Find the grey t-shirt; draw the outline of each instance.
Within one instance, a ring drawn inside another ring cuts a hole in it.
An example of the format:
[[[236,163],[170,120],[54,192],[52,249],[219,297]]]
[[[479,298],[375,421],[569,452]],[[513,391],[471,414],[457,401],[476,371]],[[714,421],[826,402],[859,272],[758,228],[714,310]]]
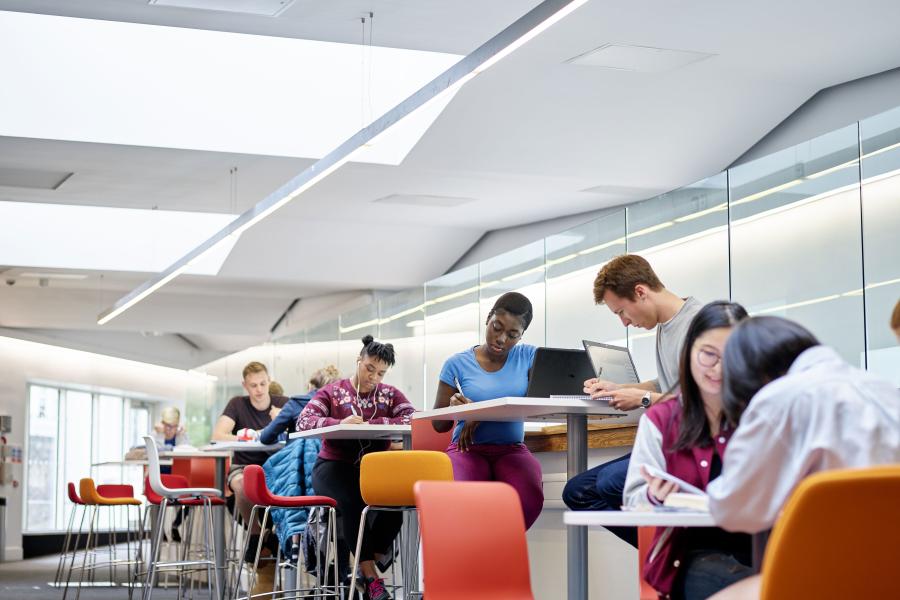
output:
[[[680,355],[687,331],[693,318],[703,305],[693,297],[687,297],[683,306],[670,320],[657,326],[656,338],[657,386],[659,391],[665,393],[679,381],[679,363]]]

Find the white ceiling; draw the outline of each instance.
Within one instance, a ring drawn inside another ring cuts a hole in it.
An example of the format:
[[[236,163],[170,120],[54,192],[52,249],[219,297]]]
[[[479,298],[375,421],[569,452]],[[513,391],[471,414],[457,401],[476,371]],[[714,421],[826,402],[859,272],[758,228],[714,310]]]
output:
[[[594,0],[514,54],[465,85],[400,166],[350,164],[241,237],[217,277],[184,276],[101,329],[94,324],[98,313],[149,276],[136,273],[89,273],[88,279],[39,285],[35,280],[0,286],[0,327],[18,328],[22,335],[53,336],[58,343],[186,368],[266,339],[270,328],[294,298],[368,289],[401,289],[444,273],[484,232],[646,198],[721,171],[816,92],[826,87],[900,66],[900,37],[896,33],[900,4],[888,0],[854,4],[836,1],[725,3],[719,1],[616,3]],[[0,188],[0,199],[221,212],[231,212],[229,169],[237,165],[238,211],[247,209],[310,164],[311,160],[156,148],[0,137],[0,167],[71,171],[76,174],[56,191]],[[0,9],[357,43],[360,39],[359,15],[375,11],[374,44],[466,54],[537,2],[439,2],[418,0],[325,2],[299,1],[279,19],[148,6],[141,0],[0,0]],[[708,53],[713,57],[667,73],[639,73],[565,64],[567,60],[609,42]],[[372,203],[393,193],[473,198],[459,208]],[[3,277],[15,278],[22,265],[10,265]],[[174,336],[178,332],[201,347],[198,351]],[[8,93],[16,82],[3,82]]]

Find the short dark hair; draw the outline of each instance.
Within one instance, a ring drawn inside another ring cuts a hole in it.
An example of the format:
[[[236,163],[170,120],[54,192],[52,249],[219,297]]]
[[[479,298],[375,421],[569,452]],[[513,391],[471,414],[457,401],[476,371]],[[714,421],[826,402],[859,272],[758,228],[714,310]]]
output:
[[[595,304],[602,304],[605,293],[609,291],[622,298],[633,301],[635,297],[634,287],[639,284],[644,284],[654,291],[663,290],[664,286],[646,259],[636,254],[625,254],[613,258],[600,269],[594,281],[593,291]]]
[[[690,369],[692,348],[697,339],[705,332],[714,329],[734,326],[749,316],[742,305],[726,301],[715,301],[707,304],[695,315],[690,324],[685,337],[680,355],[679,374],[679,382],[681,397],[681,421],[679,433],[672,450],[676,451],[696,447],[704,447],[712,444],[712,437],[704,405],[697,383]]]
[[[360,353],[361,358],[364,355],[376,358],[390,366],[395,365],[395,353],[393,345],[389,343],[383,343],[375,341],[373,335],[367,335],[362,338],[363,347]]]
[[[500,296],[496,301],[487,316],[487,322],[497,313],[501,311],[510,314],[519,318],[523,325],[523,331],[527,329],[533,318],[533,308],[529,299],[521,293],[515,292],[507,292]]]
[[[765,385],[786,374],[797,357],[806,350],[820,344],[817,338],[803,326],[785,318],[769,316],[747,318],[734,329],[727,343],[723,363],[723,409],[730,423],[735,426],[754,395]]]

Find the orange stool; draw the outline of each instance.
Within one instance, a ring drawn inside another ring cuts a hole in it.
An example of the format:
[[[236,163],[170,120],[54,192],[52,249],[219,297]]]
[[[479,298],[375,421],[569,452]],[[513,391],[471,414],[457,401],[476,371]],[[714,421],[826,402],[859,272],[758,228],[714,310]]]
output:
[[[421,528],[425,592],[427,600],[493,600],[499,598],[506,600],[535,600],[530,585],[530,573],[524,519],[519,498],[514,488],[503,482],[455,482],[421,481],[414,486]]]
[[[366,520],[369,510],[392,511],[416,511],[416,500],[413,488],[418,481],[453,481],[452,463],[445,452],[417,450],[392,452],[374,452],[363,456],[360,467],[360,490],[362,498],[367,504],[362,513],[355,551],[351,579],[351,591],[355,584]],[[405,540],[401,532],[401,562],[403,570],[402,576],[405,595],[409,595],[414,587],[418,587],[418,534],[410,531]],[[414,520],[407,520],[407,530],[414,530],[418,527]]]

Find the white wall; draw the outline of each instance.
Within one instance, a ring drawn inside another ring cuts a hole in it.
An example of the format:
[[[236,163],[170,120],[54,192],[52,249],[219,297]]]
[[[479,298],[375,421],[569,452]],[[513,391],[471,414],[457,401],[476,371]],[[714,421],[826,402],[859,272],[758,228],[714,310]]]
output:
[[[30,381],[85,386],[96,390],[106,390],[127,393],[133,397],[164,401],[184,407],[185,398],[211,395],[212,388],[208,379],[185,371],[0,336],[0,414],[13,416],[13,432],[7,435],[9,443],[26,446],[27,385]],[[6,560],[20,560],[22,555],[23,496],[25,468],[28,458],[26,449],[19,487],[13,489],[8,486],[0,486],[0,495],[7,497],[6,532]]]

